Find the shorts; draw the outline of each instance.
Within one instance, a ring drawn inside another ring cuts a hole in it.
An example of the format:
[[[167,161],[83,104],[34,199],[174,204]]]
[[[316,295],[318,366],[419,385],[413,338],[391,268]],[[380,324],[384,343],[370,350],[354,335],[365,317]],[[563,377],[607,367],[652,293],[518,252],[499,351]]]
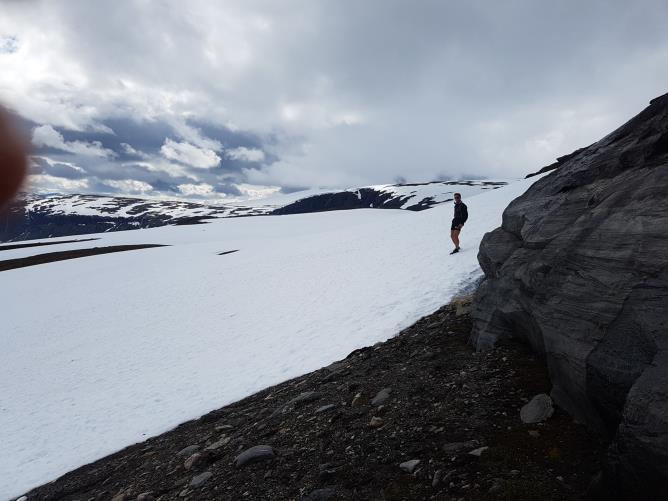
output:
[[[456,230],[460,231],[459,225],[460,225],[464,224],[460,221],[456,219],[453,219],[452,222],[451,226],[451,230]]]

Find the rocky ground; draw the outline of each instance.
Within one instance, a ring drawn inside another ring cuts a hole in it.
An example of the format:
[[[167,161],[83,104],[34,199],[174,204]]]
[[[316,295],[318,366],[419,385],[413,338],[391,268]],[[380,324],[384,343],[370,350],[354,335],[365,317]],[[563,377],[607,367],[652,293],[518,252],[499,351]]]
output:
[[[472,327],[466,305],[459,302],[440,309],[384,343],[352,352],[345,360],[265,390],[70,473],[27,494],[27,500],[214,500],[327,500],[401,500],[424,499],[463,500],[568,500],[583,499],[590,481],[600,469],[606,446],[557,407],[552,416],[542,423],[524,424],[519,412],[536,394],[549,393],[550,384],[543,364],[522,345],[508,344],[486,353],[475,353],[467,342]]]

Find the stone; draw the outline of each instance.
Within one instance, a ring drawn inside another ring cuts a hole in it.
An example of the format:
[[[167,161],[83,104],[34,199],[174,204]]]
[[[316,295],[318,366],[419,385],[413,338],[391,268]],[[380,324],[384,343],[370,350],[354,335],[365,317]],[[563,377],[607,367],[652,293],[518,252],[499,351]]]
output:
[[[356,407],[360,405],[361,405],[361,397],[362,397],[361,393],[357,393],[351,402],[351,407]]]
[[[668,475],[668,448],[665,437],[668,430],[668,366],[668,238],[668,93],[653,100],[645,110],[599,141],[559,160],[557,168],[538,180],[503,211],[502,226],[486,234],[481,241],[478,258],[486,278],[474,296],[472,342],[480,351],[492,348],[500,339],[515,337],[524,340],[545,358],[552,385],[551,398],[576,419],[606,435],[612,442],[605,469],[616,493],[633,493],[635,499],[657,499],[667,495]]]
[[[323,413],[333,409],[336,408],[336,404],[330,404],[319,407],[318,409],[316,409],[315,413]]]
[[[203,454],[199,453],[196,453],[192,455],[184,462],[184,467],[186,470],[190,470],[196,467],[198,465],[197,464],[201,463],[204,458]]]
[[[274,417],[292,410],[301,406],[309,402],[311,402],[321,398],[321,394],[314,391],[306,391],[308,392],[303,392],[275,410],[269,417]]]
[[[470,451],[469,450],[468,454],[473,456],[480,457],[485,451],[489,449],[489,447],[488,446],[484,446]]]
[[[231,437],[229,437],[223,436],[222,438],[206,447],[204,451],[213,451],[218,449],[226,445],[231,441]]]
[[[463,299],[455,300],[454,302],[456,306],[455,316],[458,317],[470,314],[472,307],[471,303],[470,298],[465,299],[461,298]]]
[[[306,496],[302,497],[302,501],[326,501],[335,498],[336,494],[336,490],[332,488],[320,488],[322,489],[317,489],[311,492]]]
[[[137,496],[136,501],[154,501],[155,499],[153,492],[149,491],[140,494]]]
[[[234,461],[234,465],[239,468],[245,465],[261,461],[269,460],[275,458],[275,453],[272,447],[267,445],[258,445],[247,449],[237,456]]]
[[[372,400],[371,403],[374,406],[379,406],[385,403],[390,397],[391,391],[392,393],[392,388],[385,388],[381,390],[380,390]]]
[[[435,488],[439,485],[443,477],[443,473],[444,473],[442,469],[439,469],[435,471],[432,481],[432,487]]]
[[[528,433],[531,437],[536,438],[540,437],[540,432],[537,430],[529,430]]]
[[[407,473],[412,474],[420,463],[421,461],[417,459],[413,459],[402,463],[398,466]]]
[[[479,444],[475,441],[467,441],[465,442],[457,442],[447,443],[442,446],[443,451],[448,454],[456,454],[464,450],[467,450]]]
[[[383,419],[379,417],[373,416],[370,421],[369,426],[373,428],[378,428],[383,427],[384,423]]]
[[[542,422],[550,418],[553,414],[554,410],[550,396],[546,394],[538,394],[528,403],[523,406],[520,411],[520,417],[523,423],[532,424]]]
[[[300,394],[296,397],[290,400],[285,406],[296,406],[316,400],[322,396],[320,394],[314,391],[308,391]]]
[[[197,475],[191,480],[190,485],[191,487],[196,488],[200,487],[210,479],[214,475],[209,471],[207,471]]]
[[[191,445],[184,448],[177,453],[178,456],[191,456],[191,455],[199,450],[199,445]]]

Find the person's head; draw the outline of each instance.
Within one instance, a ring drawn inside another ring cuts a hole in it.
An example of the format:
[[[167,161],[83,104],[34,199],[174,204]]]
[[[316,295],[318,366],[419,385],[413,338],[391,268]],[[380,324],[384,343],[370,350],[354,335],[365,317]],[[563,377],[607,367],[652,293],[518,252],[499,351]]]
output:
[[[461,194],[459,193],[455,193],[454,196],[455,203],[457,203],[461,202]]]

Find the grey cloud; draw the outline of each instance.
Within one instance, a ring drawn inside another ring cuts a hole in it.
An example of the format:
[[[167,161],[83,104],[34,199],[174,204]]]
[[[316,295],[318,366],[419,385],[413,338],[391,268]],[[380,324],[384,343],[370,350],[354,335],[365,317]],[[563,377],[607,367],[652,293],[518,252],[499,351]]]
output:
[[[85,170],[76,164],[68,163],[63,163],[55,161],[49,163],[45,158],[33,157],[32,162],[33,166],[30,173],[43,174],[70,179],[82,179],[88,177],[89,175]]]
[[[44,2],[38,12],[33,5],[16,3],[9,9],[20,43],[35,23],[46,32],[57,32],[62,48],[49,56],[78,64],[86,76],[67,85],[44,80],[11,95],[29,96],[16,110],[28,117],[45,116],[69,124],[70,130],[59,128],[66,141],[99,142],[119,155],[114,161],[90,159],[80,165],[100,179],[137,179],[159,187],[201,182],[215,186],[245,182],[279,185],[285,193],[294,187],[349,186],[391,182],[397,175],[411,182],[453,177],[518,177],[552,162],[554,158],[598,139],[644,107],[649,99],[666,91],[668,46],[668,4],[663,0],[605,0],[548,2],[541,0],[448,2],[425,0],[418,3],[397,0],[272,2],[268,1],[192,2],[165,1],[159,9],[146,2],[130,0],[115,2],[113,9],[92,1]],[[181,174],[152,172],[131,165],[141,159],[122,148],[122,142],[147,155],[157,157],[166,138],[181,142],[184,127],[195,128],[202,139],[220,144],[221,165],[212,169],[194,169],[184,166]],[[264,151],[264,159],[253,163],[225,156],[224,150],[242,147]],[[62,158],[59,152],[46,149],[36,153]]]
[[[218,184],[214,186],[214,191],[217,193],[222,193],[228,195],[237,196],[241,196],[242,192],[233,184]]]

